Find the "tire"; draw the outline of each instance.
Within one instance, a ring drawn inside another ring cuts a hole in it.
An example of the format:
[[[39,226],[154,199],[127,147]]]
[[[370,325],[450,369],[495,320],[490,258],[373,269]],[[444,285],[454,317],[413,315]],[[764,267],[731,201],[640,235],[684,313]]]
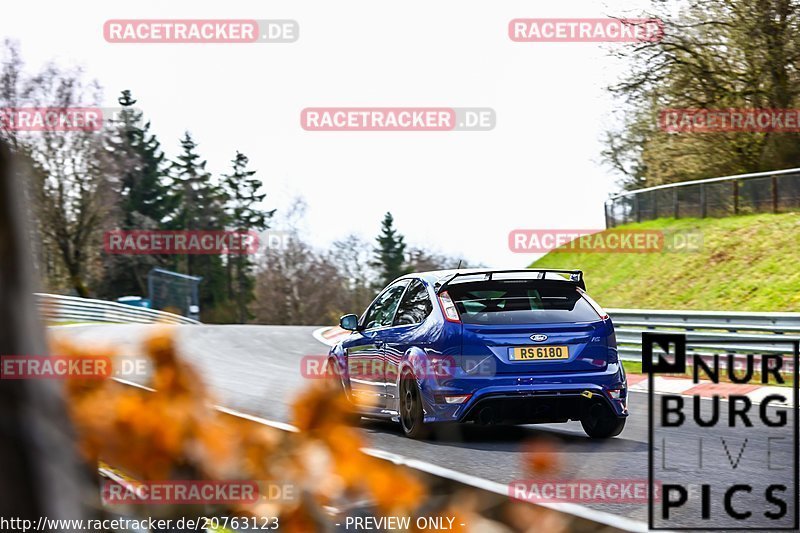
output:
[[[416,380],[410,372],[405,372],[400,380],[398,404],[398,409],[401,426],[405,435],[410,438],[415,439],[424,439],[428,434],[429,427],[424,424],[424,416],[421,395]]]
[[[327,360],[325,374],[326,386],[335,391],[339,392],[343,397],[347,398],[347,396],[339,365],[335,359],[332,358]]]
[[[589,409],[588,415],[581,419],[581,424],[585,432],[590,438],[605,439],[618,436],[624,429],[626,422],[626,418],[616,416],[606,404],[596,403]]]

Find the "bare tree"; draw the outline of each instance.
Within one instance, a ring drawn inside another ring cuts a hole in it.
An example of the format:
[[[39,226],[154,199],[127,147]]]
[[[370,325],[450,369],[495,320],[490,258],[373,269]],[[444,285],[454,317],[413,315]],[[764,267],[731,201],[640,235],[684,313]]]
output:
[[[784,109],[797,107],[800,97],[800,1],[792,0],[700,0],[673,2],[654,0],[647,17],[662,19],[664,26],[664,38],[630,47],[612,47],[614,55],[624,60],[629,67],[621,80],[608,89],[620,104],[616,112],[621,125],[607,132],[603,158],[622,177],[621,186],[631,189],[722,175],[796,167],[800,161],[800,149],[794,132],[747,132],[669,133],[659,126],[660,112],[669,109],[718,109],[723,108]]]
[[[342,281],[336,268],[329,263],[322,254],[316,252],[295,233],[287,241],[286,248],[270,250],[266,253],[256,277],[256,302],[254,306],[254,313],[257,323],[321,325],[334,323],[342,313]]]
[[[340,300],[343,311],[350,313],[361,313],[375,296],[375,292],[372,288],[376,278],[376,273],[371,266],[372,248],[370,244],[362,238],[354,234],[350,234],[342,239],[334,242],[330,251],[327,255],[328,260],[338,272],[341,279],[342,298]]]
[[[453,257],[437,252],[416,247],[412,247],[408,253],[408,265],[410,270],[414,272],[418,272],[447,269],[466,268],[470,267],[465,259],[458,257]]]
[[[93,254],[99,254],[100,232],[116,201],[116,180],[110,171],[111,166],[104,148],[103,132],[89,129],[62,131],[56,128],[22,132],[7,127],[2,133],[14,148],[18,155],[26,160],[28,190],[25,196],[30,200],[45,248],[51,246],[57,253],[67,273],[70,284],[80,296],[88,296],[90,292],[87,281],[87,268]],[[52,64],[47,66],[38,74],[29,78],[25,76],[18,50],[13,44],[6,42],[7,60],[0,75],[0,104],[7,108],[23,107],[46,108],[63,113],[71,109],[97,106],[100,100],[99,88],[96,82],[84,83],[80,69],[64,71]]]

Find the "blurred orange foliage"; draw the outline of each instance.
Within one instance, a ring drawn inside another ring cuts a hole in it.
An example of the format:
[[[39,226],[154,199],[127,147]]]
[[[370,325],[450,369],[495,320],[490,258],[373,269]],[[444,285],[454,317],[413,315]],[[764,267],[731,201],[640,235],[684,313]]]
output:
[[[547,474],[557,472],[560,468],[560,463],[555,446],[550,442],[546,440],[533,440],[524,443],[522,447],[523,466],[528,473],[535,474]]]
[[[317,384],[299,395],[292,405],[293,423],[301,430],[296,433],[276,429],[219,412],[212,406],[213,400],[198,373],[177,355],[172,330],[164,325],[146,340],[143,349],[153,362],[153,371],[148,386],[156,390],[152,392],[111,380],[66,380],[66,391],[69,410],[77,431],[80,450],[89,461],[107,463],[139,480],[195,479],[258,480],[293,486],[296,497],[291,501],[262,501],[254,505],[243,505],[233,511],[257,516],[282,514],[281,529],[307,531],[306,523],[320,520],[321,508],[364,499],[374,502],[382,512],[409,513],[418,506],[425,493],[423,484],[405,470],[360,452],[365,445],[360,432],[351,425],[354,418],[349,402],[340,392],[324,383]],[[109,349],[81,346],[62,340],[53,342],[52,352],[75,357],[109,355]]]
[[[213,407],[213,398],[197,371],[179,357],[175,347],[173,327],[161,326],[144,341],[144,351],[152,362],[152,374],[147,385],[153,392],[109,379],[68,379],[65,386],[69,411],[77,431],[79,449],[91,464],[108,464],[132,481],[163,480],[251,480],[293,487],[293,499],[271,500],[264,493],[258,502],[215,510],[220,514],[280,518],[280,530],[294,532],[331,530],[334,512],[371,502],[377,513],[396,516],[413,515],[423,508],[428,515],[451,516],[474,531],[567,531],[570,524],[560,513],[495,496],[489,502],[471,488],[428,498],[426,484],[410,470],[361,452],[366,445],[362,432],[354,426],[355,415],[351,404],[339,388],[324,380],[301,392],[291,406],[292,422],[300,431],[284,431],[222,412]],[[525,470],[534,474],[549,473],[559,469],[555,449],[550,443],[535,441],[522,444]],[[64,340],[54,341],[50,352],[74,357],[109,356],[114,349],[82,346]],[[186,506],[161,506],[160,514],[184,515]]]

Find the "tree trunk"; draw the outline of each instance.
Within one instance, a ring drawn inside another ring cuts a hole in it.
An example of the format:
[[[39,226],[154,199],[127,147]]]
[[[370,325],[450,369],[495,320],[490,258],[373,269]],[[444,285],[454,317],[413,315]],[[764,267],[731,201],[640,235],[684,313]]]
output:
[[[94,482],[94,468],[80,461],[76,455],[72,430],[63,402],[61,384],[54,380],[18,379],[0,379],[0,511],[2,518],[18,518],[32,520],[35,526],[41,516],[50,519],[83,519],[93,517],[99,511],[98,492]],[[21,187],[12,171],[6,146],[0,143],[0,324],[0,354],[29,355],[46,355],[43,327],[37,315],[33,293],[35,289],[31,269],[32,259],[20,199]],[[62,529],[44,524],[42,531]]]

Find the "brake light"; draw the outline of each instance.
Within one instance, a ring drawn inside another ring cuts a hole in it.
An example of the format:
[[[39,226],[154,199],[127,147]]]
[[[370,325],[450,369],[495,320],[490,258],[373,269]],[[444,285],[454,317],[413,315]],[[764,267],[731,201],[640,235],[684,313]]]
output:
[[[606,392],[608,396],[612,399],[616,400],[620,400],[623,395],[624,391],[624,389],[606,389]]]
[[[609,318],[609,316],[601,306],[590,297],[585,292],[581,291],[582,295],[600,317],[603,321]]]
[[[606,341],[608,352],[608,363],[617,363],[619,360],[618,352],[616,335],[614,330],[612,329],[611,333],[606,337]]]
[[[471,398],[471,393],[466,395],[462,395],[450,396],[445,395],[444,397],[446,404],[462,404]]]
[[[623,412],[627,412],[627,397],[625,389],[607,389],[606,393],[612,402],[618,402],[622,408]]]
[[[439,295],[438,299],[444,315],[447,321],[454,322],[460,322],[460,318],[456,307],[446,290]]]
[[[458,395],[453,395],[435,394],[434,399],[435,403],[440,404],[444,403],[449,404],[454,404],[459,405],[464,403],[468,401],[472,396],[472,394]]]

